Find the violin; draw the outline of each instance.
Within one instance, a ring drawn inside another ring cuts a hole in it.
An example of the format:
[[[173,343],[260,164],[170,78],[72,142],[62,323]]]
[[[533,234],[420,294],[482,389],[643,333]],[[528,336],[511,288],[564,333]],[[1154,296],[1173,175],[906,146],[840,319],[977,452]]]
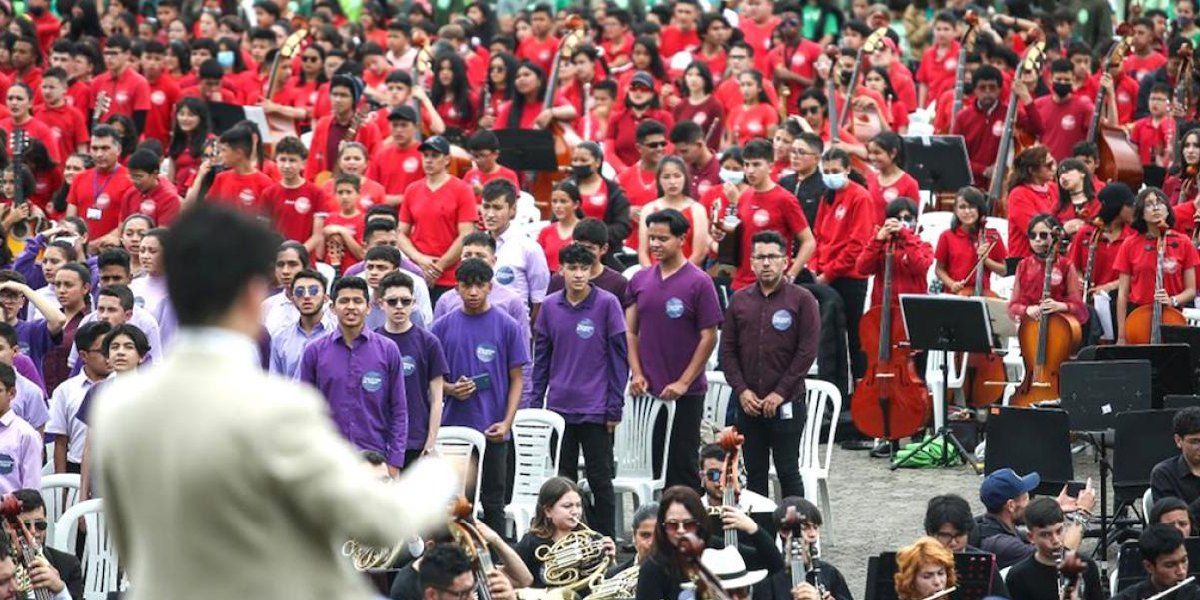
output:
[[[1180,309],[1165,305],[1157,301],[1153,301],[1149,306],[1144,305],[1136,308],[1126,317],[1125,326],[1125,339],[1130,344],[1161,344],[1161,328],[1163,324],[1185,326],[1187,321]],[[1157,249],[1155,279],[1155,290],[1163,290],[1164,280],[1164,263],[1165,251],[1167,243],[1165,234],[1160,234],[1157,243]]]
[[[917,375],[903,327],[894,326],[900,311],[898,306],[894,306],[892,295],[893,263],[896,240],[894,235],[885,247],[882,299],[880,305],[874,306],[861,317],[859,330],[862,348],[877,348],[874,355],[868,354],[868,366],[865,376],[855,387],[851,404],[852,419],[856,427],[866,436],[894,440],[913,435],[929,421],[932,409],[930,395],[925,385]]]
[[[740,434],[735,426],[729,426],[721,431],[717,439],[717,443],[726,453],[720,484],[722,491],[722,507],[737,507],[740,493],[738,464],[740,460],[740,449],[745,440],[744,435]],[[727,528],[722,531],[725,547],[737,548],[737,533],[735,529]]]
[[[1036,403],[1060,398],[1059,384],[1061,364],[1069,359],[1082,340],[1082,330],[1079,321],[1071,314],[1064,312],[1047,313],[1043,310],[1037,320],[1022,318],[1018,335],[1026,375],[1009,402],[1011,406],[1027,407]],[[1041,297],[1042,303],[1051,298],[1052,280],[1059,249],[1064,242],[1065,234],[1061,229],[1055,229],[1044,260],[1043,290]]]
[[[955,88],[948,132],[953,131],[957,114],[963,109],[965,93],[966,69],[967,57],[970,51],[973,51],[973,35],[978,26],[979,20],[978,14],[972,10],[968,10],[963,18],[967,27],[960,39],[960,48],[956,70]]]
[[[696,598],[702,600],[732,600],[732,596],[725,590],[720,581],[701,561],[701,557],[705,549],[705,543],[695,533],[683,533],[676,544],[682,564],[682,570],[689,579],[696,587]],[[736,552],[736,548],[727,548],[728,551]]]
[[[790,589],[807,582],[809,569],[809,562],[806,558],[806,545],[803,535],[805,520],[796,510],[795,506],[788,506],[784,517],[780,523],[779,532],[782,539],[786,565],[788,569],[791,583]]]
[[[1082,598],[1082,591],[1081,575],[1087,568],[1087,564],[1079,557],[1075,551],[1067,551],[1061,548],[1056,554],[1056,567],[1058,574],[1058,599],[1063,600],[1069,600],[1077,594]]]
[[[974,408],[980,408],[1001,401],[1004,393],[1003,383],[1007,380],[1006,369],[1002,358],[994,352],[985,353],[969,353],[966,358],[967,362],[963,387],[965,393],[967,405]],[[981,222],[976,247],[986,247],[985,253],[978,260],[972,271],[974,278],[974,287],[965,287],[959,291],[959,296],[999,298],[996,294],[983,288],[987,270],[984,262],[991,250],[998,242],[998,238],[988,240],[988,230],[983,229]]]
[[[1088,141],[1097,145],[1099,158],[1096,174],[1102,181],[1122,181],[1134,189],[1139,189],[1143,181],[1144,171],[1137,151],[1130,142],[1124,130],[1119,127],[1101,125],[1100,120],[1106,101],[1107,89],[1101,85],[1095,100],[1095,109],[1089,130]],[[1100,68],[1107,70],[1119,66],[1130,51],[1132,36],[1132,26],[1127,22],[1121,24],[1117,30],[1118,39],[1109,50]]]
[[[1014,150],[1013,146],[1018,98],[1015,84],[1010,91],[1005,119],[989,190],[989,199],[999,214],[1007,213],[1004,201],[1004,181],[1011,156],[1018,153],[1020,149]],[[1021,62],[1018,66],[1013,81],[1019,81],[1022,75],[1027,72],[1040,73],[1045,59],[1045,42],[1041,37],[1040,30],[1034,29],[1029,34],[1029,45]]]

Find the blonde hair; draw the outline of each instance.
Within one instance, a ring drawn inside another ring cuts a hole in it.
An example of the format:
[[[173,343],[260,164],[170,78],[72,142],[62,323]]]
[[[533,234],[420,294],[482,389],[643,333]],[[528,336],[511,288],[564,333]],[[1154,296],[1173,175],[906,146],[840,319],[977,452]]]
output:
[[[952,587],[956,584],[955,564],[953,554],[934,538],[926,536],[918,539],[912,545],[901,549],[897,554],[897,571],[894,577],[895,587],[899,600],[920,600],[921,596],[916,592],[916,580],[921,570],[926,566],[932,563],[942,566],[945,570],[947,579],[946,584],[947,588]]]

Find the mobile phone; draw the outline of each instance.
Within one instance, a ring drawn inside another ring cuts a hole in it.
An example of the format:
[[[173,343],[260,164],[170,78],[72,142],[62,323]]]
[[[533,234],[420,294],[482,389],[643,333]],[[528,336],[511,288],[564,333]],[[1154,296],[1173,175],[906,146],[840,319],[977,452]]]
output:
[[[476,391],[485,391],[491,389],[492,385],[490,374],[484,373],[485,374],[475,375],[470,378],[476,387]]]

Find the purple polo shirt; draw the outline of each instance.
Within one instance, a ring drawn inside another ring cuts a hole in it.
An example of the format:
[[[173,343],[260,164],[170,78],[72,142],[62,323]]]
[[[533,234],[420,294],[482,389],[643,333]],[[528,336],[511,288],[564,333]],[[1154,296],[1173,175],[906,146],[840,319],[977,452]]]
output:
[[[578,305],[571,305],[563,291],[547,296],[537,317],[534,329],[534,364],[531,396],[536,407],[544,395],[546,408],[562,415],[567,424],[616,422],[621,420],[625,387],[628,379],[628,365],[624,315],[618,299],[610,293],[591,285],[589,293]]]
[[[0,418],[0,493],[5,494],[11,493],[19,489],[39,489],[41,480],[43,444],[42,437],[31,425],[15,414],[12,410],[7,410]]]
[[[628,291],[628,282],[622,274],[608,267],[603,267],[601,273],[590,280],[593,285],[609,292],[616,296],[624,308],[630,306]],[[547,294],[564,290],[565,281],[561,274],[553,274],[547,290]]]
[[[491,381],[491,389],[479,390],[466,401],[451,397],[446,400],[443,412],[443,425],[469,427],[483,432],[491,425],[503,421],[507,410],[507,396],[510,385],[509,370],[529,363],[527,344],[523,342],[522,326],[502,311],[489,306],[488,310],[476,315],[469,315],[461,310],[451,312],[435,322],[431,330],[441,342],[447,359],[447,383],[454,383],[460,376],[473,377],[487,374]]]
[[[332,418],[345,438],[359,448],[376,451],[386,456],[390,466],[403,466],[407,435],[407,407],[402,357],[395,343],[365,328],[348,348],[339,329],[335,329],[331,334],[312,341],[305,350],[295,377],[316,387],[328,402]]]
[[[429,392],[429,382],[439,377],[445,377],[447,372],[446,362],[440,341],[428,330],[414,325],[405,333],[391,333],[382,328],[375,330],[378,334],[395,342],[400,352],[402,360],[407,402],[408,428],[406,450],[423,450],[429,431],[430,405]]]
[[[519,296],[508,286],[493,284],[488,297],[489,305],[508,315],[517,322],[520,327],[522,343],[526,349],[530,348],[531,341],[530,326],[530,311],[529,306],[525,299]],[[456,289],[452,288],[443,294],[438,300],[434,309],[434,322],[442,317],[453,312],[461,312],[463,304],[462,300]],[[525,408],[532,406],[528,383],[531,379],[531,362],[527,362],[522,372],[526,384],[520,407]]]
[[[18,321],[14,326],[17,335],[20,352],[31,360],[40,376],[42,361],[47,352],[55,345],[46,328],[42,326],[45,322],[44,318],[32,321]]]
[[[722,322],[722,314],[712,279],[704,271],[686,261],[682,267],[664,281],[661,275],[661,265],[639,271],[632,278],[629,285],[630,298],[637,309],[639,329],[636,333],[638,340],[638,352],[643,372],[652,394],[659,395],[666,386],[678,380],[686,369],[700,341],[700,334],[703,329],[719,326]],[[707,389],[707,380],[702,372],[692,383],[687,392],[688,395],[703,394]]]

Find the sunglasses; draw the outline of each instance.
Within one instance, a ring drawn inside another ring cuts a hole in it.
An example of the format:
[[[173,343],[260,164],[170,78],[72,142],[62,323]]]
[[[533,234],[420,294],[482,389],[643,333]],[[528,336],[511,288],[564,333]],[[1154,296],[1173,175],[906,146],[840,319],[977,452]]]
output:
[[[720,481],[722,473],[721,469],[717,469],[709,469],[704,472],[704,476],[706,480],[710,481],[715,483]]]
[[[799,112],[803,115],[816,115],[821,113],[822,109],[818,106],[819,107],[802,107]]]
[[[315,284],[305,286],[298,286],[293,289],[293,296],[298,298],[311,297],[317,296],[321,291],[321,286]]]
[[[660,149],[666,147],[667,143],[666,141],[656,141],[654,142],[648,142],[641,144],[646,147],[652,149]]]
[[[318,56],[305,56],[301,59],[305,62],[320,62],[321,58]]]
[[[23,525],[27,528],[32,530],[35,529],[38,531],[46,531],[48,528],[48,522],[42,518],[37,520],[29,521],[23,521]]]
[[[690,533],[695,533],[698,529],[698,522],[694,519],[687,519],[683,520],[667,520],[663,522],[664,529],[668,531],[673,530],[681,530]]]
[[[629,88],[630,91],[643,92],[653,92],[653,88],[641,85],[634,85]]]
[[[398,298],[392,297],[394,298],[387,298],[383,299],[384,304],[393,308],[398,306],[408,307],[414,304],[415,299],[410,297]]]
[[[1034,240],[1050,240],[1053,236],[1051,232],[1042,231],[1040,232],[1034,232],[1029,235],[1029,239]]]

